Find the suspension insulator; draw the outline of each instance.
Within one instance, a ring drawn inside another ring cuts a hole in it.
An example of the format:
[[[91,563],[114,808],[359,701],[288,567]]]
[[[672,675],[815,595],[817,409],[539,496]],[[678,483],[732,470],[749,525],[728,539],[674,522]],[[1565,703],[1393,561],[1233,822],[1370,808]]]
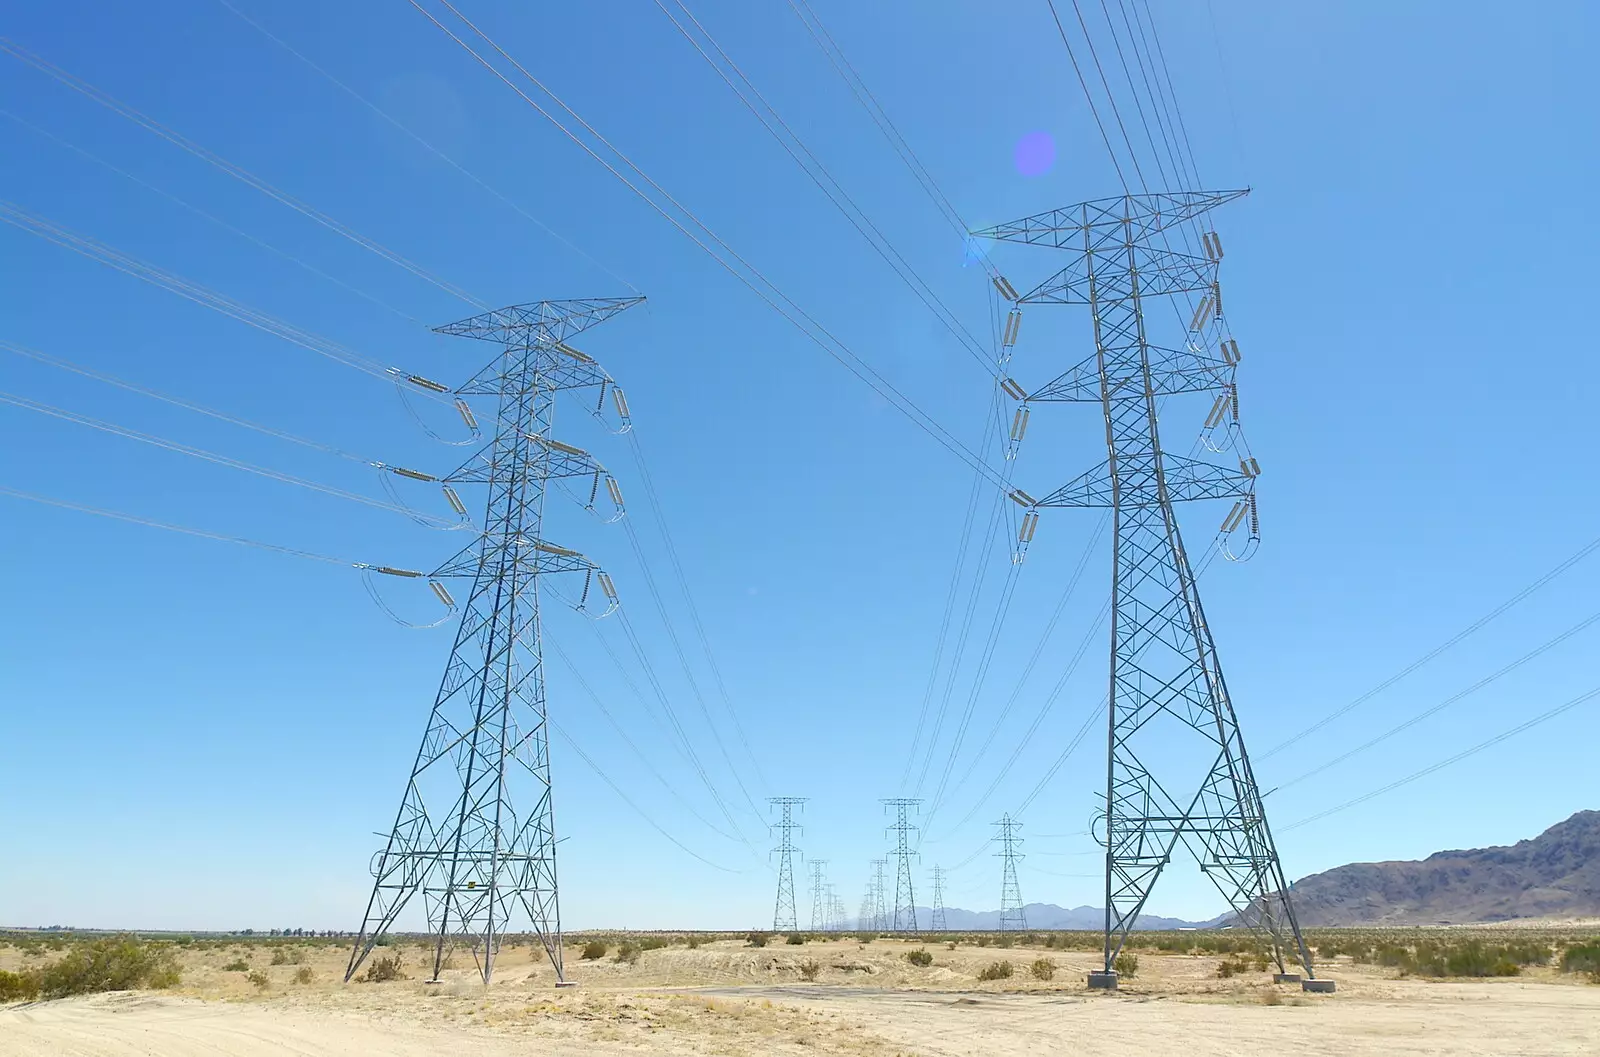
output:
[[[572,358],[585,363],[593,363],[594,361],[591,357],[563,342],[556,342],[555,345],[556,350]]]
[[[1035,511],[1030,511],[1024,515],[1019,528],[1018,543],[1025,545],[1031,542],[1036,531],[1039,520],[1039,514]]]
[[[1001,380],[1001,388],[1006,394],[1019,401],[1026,399],[1026,390],[1018,383],[1013,379],[1007,377]]]
[[[1240,469],[1243,474],[1248,477],[1254,477],[1259,475],[1260,471],[1259,465],[1257,461],[1254,457],[1248,457],[1240,460]]]
[[[1013,309],[1006,318],[1002,339],[1002,345],[1007,348],[1015,346],[1020,328],[1021,311]]]
[[[1031,411],[1028,406],[1024,405],[1016,410],[1010,432],[1010,440],[1014,443],[1020,443],[1025,435]]]
[[[1222,342],[1221,347],[1222,357],[1225,363],[1231,366],[1239,363],[1241,358],[1237,341],[1231,338]]]
[[[387,575],[409,578],[421,578],[424,574],[417,571],[408,570],[382,566],[376,566],[371,568],[375,572]]]
[[[407,377],[407,381],[421,388],[440,393],[449,392],[449,387],[435,381],[430,380],[417,375],[411,375]]]
[[[597,578],[603,592],[611,603],[618,603],[619,597],[611,577],[604,571],[598,573]]]
[[[429,583],[431,588],[435,594],[444,605],[453,610],[456,606],[454,599],[448,591],[444,584],[437,580],[430,580]]]
[[[1004,276],[1000,275],[996,275],[993,280],[994,285],[1002,297],[1009,301],[1014,302],[1018,300],[1019,296],[1014,288]]]
[[[1036,505],[1036,500],[1023,490],[1019,489],[1014,489],[1010,494],[1010,498],[1019,505],[1024,507],[1031,508]]]
[[[1219,319],[1223,317],[1223,305],[1220,290],[1220,282],[1215,280],[1212,284],[1212,295],[1214,303],[1214,316]]]
[[[1207,321],[1207,317],[1212,305],[1212,296],[1208,293],[1201,300],[1192,318],[1190,331],[1198,331],[1202,329]]]
[[[467,509],[457,493],[449,484],[441,486],[448,503],[458,516],[465,517],[467,514]]]
[[[479,427],[475,416],[470,407],[465,400],[458,397],[454,402],[459,414],[470,431],[476,433]]]
[[[619,484],[615,478],[607,476],[606,481],[606,486],[611,499],[616,506],[620,509],[624,507],[623,499]]]
[[[630,415],[627,401],[622,389],[616,386],[612,386],[612,393],[613,401],[619,416],[624,419],[628,419]]]
[[[437,477],[418,471],[411,470],[403,467],[388,467],[393,474],[421,481],[429,482],[438,481]]]
[[[1214,429],[1222,420],[1225,415],[1229,402],[1228,394],[1225,390],[1216,399],[1213,406],[1205,420],[1204,425],[1205,429]]]
[[[1223,535],[1229,534],[1236,530],[1247,513],[1247,503],[1243,500],[1238,500],[1233,506],[1223,520],[1220,530]]]

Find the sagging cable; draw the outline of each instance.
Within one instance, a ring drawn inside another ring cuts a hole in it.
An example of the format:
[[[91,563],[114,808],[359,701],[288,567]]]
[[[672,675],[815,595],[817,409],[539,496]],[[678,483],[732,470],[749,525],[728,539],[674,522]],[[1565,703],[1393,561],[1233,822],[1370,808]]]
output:
[[[413,406],[406,392],[407,383],[429,391],[449,392],[448,388],[417,376],[402,377],[395,374],[396,391],[402,405],[426,436],[441,444],[458,447],[481,441],[483,435],[469,409],[464,412],[463,421],[467,423],[470,435],[466,439],[452,440],[443,436],[432,428]],[[457,398],[456,403],[458,412],[463,411],[463,402]]]
[[[420,471],[379,463],[375,463],[381,486],[393,504],[401,509],[413,521],[428,528],[444,531],[456,531],[473,526],[464,504],[449,485],[441,483],[439,478]],[[440,524],[440,519],[417,510],[405,501],[394,486],[391,475],[418,481],[440,483],[447,501],[459,519],[454,523]]]
[[[443,584],[421,572],[393,567],[364,564],[356,565],[362,572],[364,586],[369,596],[380,609],[400,626],[417,630],[437,628],[451,619],[457,611],[456,603]],[[446,608],[446,612],[436,621],[429,623],[418,623],[410,621],[399,615],[383,598],[374,581],[374,573],[408,579],[427,579],[434,594]]]

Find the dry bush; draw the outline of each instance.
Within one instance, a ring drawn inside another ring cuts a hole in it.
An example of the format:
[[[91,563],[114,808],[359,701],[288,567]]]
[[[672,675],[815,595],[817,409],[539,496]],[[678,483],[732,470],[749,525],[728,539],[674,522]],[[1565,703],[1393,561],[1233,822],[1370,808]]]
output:
[[[609,948],[608,944],[600,940],[593,940],[586,943],[582,949],[581,956],[582,960],[597,960],[605,956]]]
[[[229,972],[248,972],[250,968],[249,962],[237,958],[222,967],[222,971]]]
[[[311,983],[314,978],[314,971],[308,966],[301,966],[294,975],[295,982],[302,985]]]
[[[749,946],[757,948],[764,948],[767,944],[770,938],[770,934],[765,932],[753,931],[748,933],[746,938]]]
[[[1280,993],[1274,988],[1265,988],[1259,994],[1258,1000],[1261,1004],[1271,1006],[1277,1006],[1283,1004],[1283,999]]]
[[[614,961],[621,964],[634,965],[638,963],[641,953],[640,947],[631,941],[625,941],[618,948]]]
[[[909,952],[905,956],[908,962],[914,966],[921,967],[929,967],[933,962],[933,955],[924,948],[919,948]]]
[[[361,978],[364,983],[379,983],[407,979],[401,968],[401,958],[398,953],[382,955],[368,962],[366,970]]]
[[[786,941],[787,945],[804,945],[808,938],[805,933],[795,932],[787,934]]]
[[[1008,979],[1013,975],[1014,967],[1010,961],[996,961],[980,971],[977,978],[981,981],[991,981]]]
[[[1137,975],[1139,960],[1137,956],[1129,953],[1122,953],[1115,958],[1113,967],[1120,977],[1132,978]]]
[[[40,989],[39,974],[37,970],[25,970],[21,972],[0,971],[0,1004],[18,1001],[30,1001],[38,997]]]
[[[1039,958],[1034,961],[1030,967],[1031,974],[1037,979],[1044,981],[1052,980],[1056,972],[1057,966],[1053,960],[1046,958]]]
[[[181,980],[175,954],[166,944],[146,944],[130,936],[120,936],[78,944],[57,961],[35,970],[40,994],[47,999],[87,993],[145,988],[164,989],[175,986]]]
[[[264,971],[256,970],[247,975],[247,980],[260,990],[264,990],[270,985],[270,979]]]
[[[1242,957],[1231,957],[1222,959],[1216,971],[1217,979],[1227,979],[1246,972],[1251,968],[1251,963]]]
[[[821,963],[813,959],[809,959],[799,965],[801,977],[807,981],[815,981],[820,973],[822,967]]]

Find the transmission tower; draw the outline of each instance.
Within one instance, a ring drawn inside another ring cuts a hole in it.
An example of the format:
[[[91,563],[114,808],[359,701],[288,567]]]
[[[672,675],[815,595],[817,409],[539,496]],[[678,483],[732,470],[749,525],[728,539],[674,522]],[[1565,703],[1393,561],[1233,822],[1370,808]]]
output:
[[[932,873],[932,902],[930,930],[936,932],[948,931],[943,894],[944,872],[942,866],[934,865]]]
[[[826,889],[825,870],[827,860],[812,859],[807,862],[811,870],[810,887],[812,905],[810,929],[815,932],[828,930],[827,907],[825,900]]]
[[[442,333],[494,341],[504,351],[455,393],[463,419],[476,424],[466,397],[498,397],[495,438],[444,482],[485,484],[489,492],[482,534],[430,577],[441,600],[452,601],[440,580],[454,576],[472,579],[457,634],[391,833],[373,865],[375,883],[346,971],[347,982],[414,895],[420,892],[434,945],[432,979],[438,980],[449,940],[469,942],[483,982],[489,982],[499,944],[513,918],[524,919],[545,948],[559,982],[564,984],[540,616],[540,580],[557,574],[581,576],[585,601],[596,578],[609,601],[616,599],[611,580],[578,552],[544,541],[542,522],[548,485],[561,478],[606,478],[614,499],[620,495],[597,461],[582,450],[552,439],[551,426],[557,393],[578,389],[598,390],[600,407],[613,381],[591,358],[566,344],[571,337],[644,299],[631,298],[540,302],[493,311],[438,329]],[[620,391],[612,391],[619,413],[626,413]],[[453,489],[446,490],[453,506],[465,512]]]
[[[893,855],[897,862],[896,885],[892,923],[892,932],[914,935],[918,934],[911,868],[911,862],[915,855],[910,846],[910,834],[918,828],[909,823],[908,812],[922,802],[918,798],[891,798],[880,801],[887,807],[896,810],[896,820],[891,829],[895,836],[895,849]]]
[[[1240,352],[1225,327],[1218,273],[1223,247],[1213,231],[1200,234],[1205,256],[1172,251],[1167,240],[1202,215],[1247,191],[1123,195],[1024,218],[979,233],[997,239],[1046,246],[1071,253],[1066,267],[1019,298],[1016,303],[1088,305],[1096,351],[1065,373],[1031,391],[1011,381],[1024,420],[1030,402],[1099,402],[1104,418],[1109,459],[1037,502],[1021,492],[1013,495],[1036,524],[1035,507],[1109,507],[1114,519],[1107,785],[1105,794],[1106,902],[1103,973],[1091,974],[1091,986],[1115,987],[1114,963],[1178,841],[1182,841],[1245,924],[1266,933],[1281,973],[1288,953],[1312,976],[1311,958],[1302,938],[1174,512],[1175,501],[1231,497],[1218,546],[1247,519],[1252,546],[1256,537],[1254,480],[1260,468],[1229,428],[1239,470],[1162,451],[1156,405],[1167,395],[1217,391],[1207,430],[1238,413],[1233,371]],[[1152,344],[1144,305],[1178,294],[1201,296],[1191,318],[1175,305],[1176,349]]]
[[[768,797],[769,804],[780,809],[780,820],[769,828],[778,830],[781,842],[772,852],[779,856],[778,882],[774,916],[774,931],[796,931],[798,927],[793,874],[793,855],[796,850],[792,841],[792,831],[802,828],[792,819],[793,808],[804,803],[807,798],[799,797]]]
[[[998,822],[992,824],[1000,829],[997,839],[1003,848],[997,855],[1003,861],[1000,915],[999,927],[1001,931],[1021,931],[1027,928],[1024,907],[1022,902],[1016,870],[1016,861],[1024,857],[1015,849],[1023,842],[1015,833],[1022,825],[1007,814]]]

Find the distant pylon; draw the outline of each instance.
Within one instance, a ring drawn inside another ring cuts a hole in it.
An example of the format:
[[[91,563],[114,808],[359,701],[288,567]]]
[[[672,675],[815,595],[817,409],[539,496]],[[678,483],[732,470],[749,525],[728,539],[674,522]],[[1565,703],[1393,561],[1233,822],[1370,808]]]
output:
[[[559,573],[582,576],[584,601],[595,586],[614,604],[615,591],[610,578],[579,553],[544,540],[542,522],[549,486],[564,478],[593,479],[592,495],[602,484],[620,509],[620,491],[593,456],[550,435],[556,398],[562,390],[599,390],[590,407],[604,407],[608,388],[626,428],[626,404],[607,372],[566,341],[644,298],[541,301],[493,311],[437,329],[442,333],[483,339],[502,346],[492,361],[455,392],[455,407],[475,433],[477,420],[466,397],[494,397],[499,402],[495,438],[443,480],[412,471],[404,475],[439,482],[457,515],[467,511],[454,485],[483,484],[489,490],[485,520],[476,539],[428,577],[441,601],[454,606],[442,579],[459,577],[471,580],[451,653],[386,846],[373,860],[374,887],[345,972],[347,982],[414,896],[420,892],[434,949],[431,978],[437,981],[452,940],[470,942],[479,973],[487,985],[503,936],[517,917],[539,938],[560,982],[564,982],[540,614],[541,582]],[[451,391],[440,383],[412,377],[408,382],[439,394]]]
[[[804,803],[807,798],[799,797],[777,797],[768,799],[769,804],[778,807],[781,813],[779,821],[770,827],[779,830],[780,844],[773,852],[779,856],[778,883],[774,917],[774,931],[794,931],[798,929],[792,860],[795,849],[792,842],[792,831],[802,828],[792,819],[793,808]]]
[[[874,859],[872,865],[874,870],[872,890],[873,894],[872,929],[879,932],[888,931],[888,917],[885,870],[887,865],[887,859]]]
[[[1022,825],[1007,814],[994,824],[1000,831],[996,839],[1000,842],[1002,850],[995,854],[1003,859],[1002,885],[999,928],[1003,931],[1014,930],[1025,930],[1027,926],[1016,870],[1016,861],[1024,857],[1016,849],[1023,841],[1015,833]]]
[[[942,866],[934,865],[932,873],[932,905],[930,930],[937,932],[948,931],[943,895],[944,870]]]
[[[809,863],[811,874],[810,884],[812,903],[810,929],[814,932],[828,930],[828,909],[825,899],[827,888],[824,876],[827,860],[811,859]]]
[[[1259,541],[1255,486],[1261,468],[1242,438],[1235,374],[1241,355],[1224,313],[1219,274],[1223,251],[1216,231],[1202,230],[1197,219],[1248,191],[1123,194],[1023,218],[975,234],[1066,251],[1067,266],[1025,294],[1002,291],[1019,306],[1026,303],[1088,306],[1095,352],[1050,381],[1032,389],[1006,379],[1022,422],[1032,402],[1086,402],[1100,405],[1109,459],[1038,500],[1018,490],[1011,497],[1025,508],[1020,543],[1031,539],[1041,507],[1109,508],[1113,517],[1108,754],[1102,839],[1106,848],[1104,969],[1095,985],[1115,984],[1114,962],[1180,840],[1233,908],[1240,922],[1266,934],[1281,974],[1292,957],[1314,976],[1201,598],[1173,505],[1184,500],[1229,499],[1233,504],[1220,525],[1216,546],[1226,559],[1248,557]],[[1236,458],[1236,468],[1162,449],[1158,411],[1165,398],[1192,393],[1215,394],[1201,436],[1204,448]],[[1173,304],[1174,324],[1152,308],[1177,295],[1189,301],[1189,309]],[[1196,240],[1204,253],[1176,251],[1169,240],[1176,234],[1191,251]],[[1159,326],[1171,336],[1164,346],[1154,339]],[[1236,554],[1231,542],[1238,532],[1247,538]]]
[[[891,829],[895,836],[895,848],[892,854],[897,861],[895,895],[889,931],[913,935],[918,934],[911,868],[911,862],[915,855],[910,846],[910,833],[917,829],[908,822],[908,811],[921,803],[919,798],[888,798],[880,802],[896,811],[896,820]]]

